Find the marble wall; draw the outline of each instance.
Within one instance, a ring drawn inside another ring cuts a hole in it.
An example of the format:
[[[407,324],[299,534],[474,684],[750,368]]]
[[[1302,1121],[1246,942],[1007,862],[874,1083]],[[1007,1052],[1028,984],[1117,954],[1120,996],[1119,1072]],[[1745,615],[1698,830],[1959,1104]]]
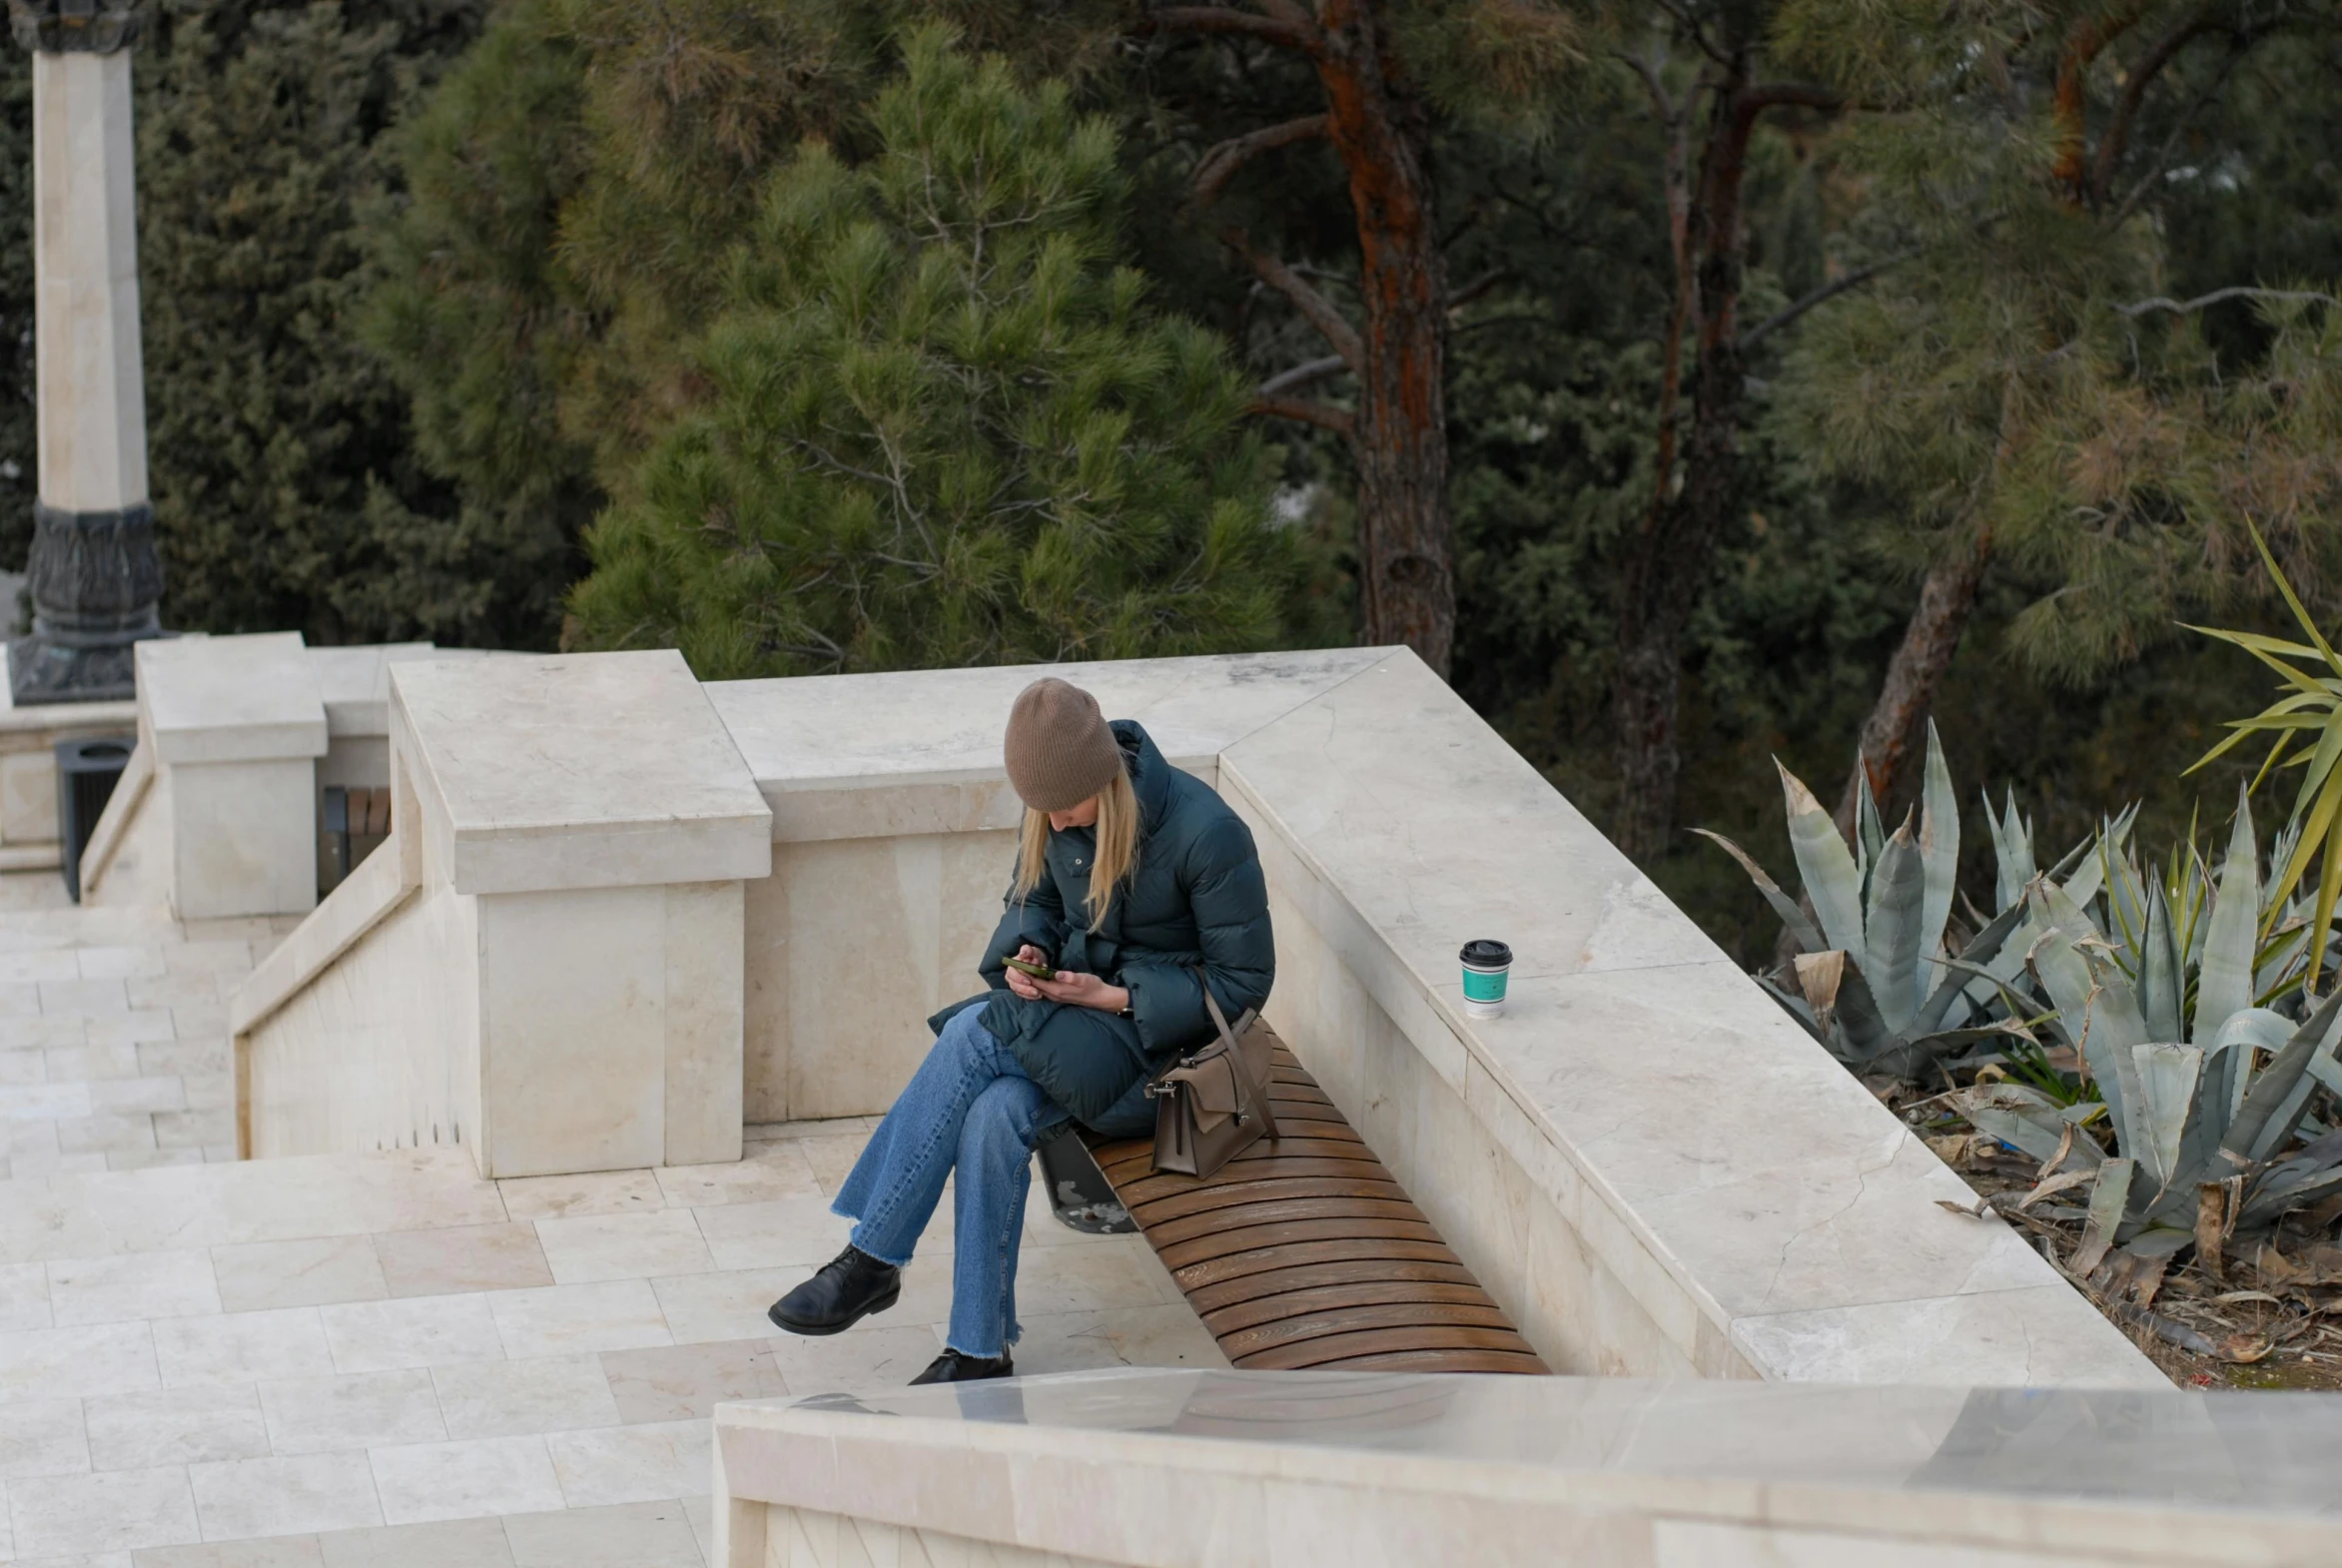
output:
[[[247,1159],[462,1144],[479,1123],[480,1086],[476,1069],[479,1023],[474,1007],[477,945],[472,904],[443,884],[397,900],[395,908],[280,1009],[238,1039],[243,1141]],[[337,888],[334,897],[362,895],[366,887],[355,879]]]
[[[257,1154],[351,1151],[430,1141],[463,1144],[483,1176],[505,1177],[738,1161],[743,1143],[744,881],[765,879],[771,863],[769,811],[680,656],[670,652],[540,660],[383,660],[393,834],[241,987],[232,1003],[248,1149]]]
[[[1562,1564],[1583,1568],[2261,1568],[2342,1560],[2331,1474],[2342,1457],[2342,1396],[1925,1387],[1828,1388],[1704,1381],[1336,1373],[1202,1372],[1129,1368],[976,1385],[726,1404],[716,1410],[715,1538],[709,1560],[719,1568],[857,1568],[877,1564],[1185,1568],[1419,1568],[1433,1564]]]
[[[771,877],[746,884],[746,1116],[753,1124],[879,1114],[886,1111],[933,1041],[926,1021],[937,1009],[984,989],[976,969],[999,915],[1016,854],[1016,833],[997,830],[776,843]]]

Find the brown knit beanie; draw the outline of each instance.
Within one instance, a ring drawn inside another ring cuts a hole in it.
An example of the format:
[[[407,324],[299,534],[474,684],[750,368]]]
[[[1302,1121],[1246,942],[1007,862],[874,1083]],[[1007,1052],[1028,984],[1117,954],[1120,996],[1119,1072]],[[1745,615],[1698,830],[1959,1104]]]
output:
[[[1061,679],[1046,676],[1026,688],[1015,701],[1007,728],[1004,749],[1008,779],[1026,806],[1040,812],[1068,811],[1101,792],[1124,767],[1122,750],[1093,695]]]

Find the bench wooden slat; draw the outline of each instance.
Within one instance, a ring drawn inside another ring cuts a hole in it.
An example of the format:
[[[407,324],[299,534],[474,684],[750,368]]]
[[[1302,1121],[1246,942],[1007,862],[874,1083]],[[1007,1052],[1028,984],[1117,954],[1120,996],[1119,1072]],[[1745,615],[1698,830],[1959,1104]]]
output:
[[[1277,1178],[1330,1177],[1381,1181],[1390,1178],[1387,1170],[1372,1160],[1339,1160],[1308,1158],[1287,1158],[1276,1163],[1274,1170]],[[1213,1183],[1200,1182],[1192,1176],[1171,1174],[1150,1176],[1120,1182],[1117,1190],[1127,1206],[1134,1208],[1169,1194],[1209,1188]],[[1241,1180],[1268,1179],[1248,1174],[1258,1168],[1247,1168],[1247,1174],[1239,1177],[1220,1176]]]
[[[1236,1252],[1301,1241],[1356,1239],[1439,1243],[1437,1231],[1425,1220],[1335,1216],[1287,1221],[1201,1235],[1158,1250],[1167,1268],[1175,1271],[1183,1266]]]
[[[1404,1350],[1451,1349],[1527,1352],[1525,1341],[1510,1327],[1412,1324],[1401,1327],[1372,1327],[1353,1332],[1333,1333],[1230,1358],[1235,1366],[1246,1369],[1300,1369],[1326,1367],[1359,1357]]]
[[[1486,1350],[1422,1349],[1350,1357],[1336,1364],[1325,1365],[1321,1369],[1348,1371],[1461,1372],[1548,1375],[1549,1369],[1532,1353]]]
[[[1108,1181],[1231,1361],[1238,1366],[1545,1373],[1540,1359],[1304,1068],[1272,1037],[1271,1099],[1281,1137],[1258,1142],[1206,1179],[1154,1172],[1152,1140],[1087,1140]]]
[[[1460,1259],[1441,1241],[1426,1242],[1375,1237],[1356,1237],[1295,1242],[1261,1246],[1172,1268],[1173,1277],[1185,1292],[1206,1285],[1297,1265],[1356,1260],[1415,1261],[1462,1267]]]
[[[1364,1142],[1345,1126],[1333,1124],[1310,1124],[1311,1131],[1305,1136],[1288,1135],[1273,1141],[1263,1140],[1232,1159],[1222,1173],[1247,1163],[1289,1158],[1361,1159]],[[1153,1175],[1153,1145],[1132,1144],[1109,1146],[1111,1163],[1103,1150],[1099,1162],[1108,1176],[1119,1183],[1122,1179]]]
[[[1178,1243],[1248,1227],[1307,1221],[1385,1220],[1411,1224],[1428,1224],[1414,1204],[1401,1198],[1320,1196],[1236,1202],[1220,1209],[1162,1220],[1148,1218],[1141,1221],[1151,1242],[1162,1252]]]
[[[1269,1199],[1299,1199],[1373,1198],[1405,1202],[1403,1190],[1393,1181],[1343,1177],[1303,1177],[1279,1176],[1245,1180],[1225,1185],[1205,1184],[1145,1199],[1124,1198],[1130,1211],[1151,1225],[1194,1214]]]
[[[1505,1314],[1491,1303],[1429,1305],[1419,1302],[1374,1303],[1362,1302],[1215,1334],[1224,1353],[1240,1365],[1251,1355],[1312,1340],[1379,1330],[1446,1330],[1456,1328],[1489,1329],[1518,1339]],[[1510,1342],[1486,1347],[1510,1348]]]
[[[1218,1279],[1185,1290],[1188,1303],[1209,1322],[1215,1312],[1234,1306],[1287,1293],[1303,1294],[1325,1285],[1373,1286],[1382,1284],[1455,1285],[1479,1289],[1468,1270],[1458,1263],[1381,1257],[1367,1257],[1297,1263]]]
[[[1397,1280],[1355,1280],[1302,1289],[1284,1289],[1199,1314],[1216,1337],[1261,1325],[1350,1307],[1380,1305],[1444,1305],[1495,1309],[1495,1302],[1475,1283]]]

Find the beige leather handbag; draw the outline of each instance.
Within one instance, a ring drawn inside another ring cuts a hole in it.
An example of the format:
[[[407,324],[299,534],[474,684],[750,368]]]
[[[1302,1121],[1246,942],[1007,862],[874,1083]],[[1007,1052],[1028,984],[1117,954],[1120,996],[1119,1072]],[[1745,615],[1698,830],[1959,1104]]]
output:
[[[1147,1094],[1157,1102],[1158,1116],[1153,1166],[1156,1172],[1207,1177],[1262,1137],[1279,1137],[1266,1089],[1270,1080],[1272,1043],[1266,1032],[1248,1033],[1257,1013],[1246,1009],[1232,1029],[1205,982],[1202,995],[1218,1034],[1216,1041],[1178,1063],[1149,1085]]]

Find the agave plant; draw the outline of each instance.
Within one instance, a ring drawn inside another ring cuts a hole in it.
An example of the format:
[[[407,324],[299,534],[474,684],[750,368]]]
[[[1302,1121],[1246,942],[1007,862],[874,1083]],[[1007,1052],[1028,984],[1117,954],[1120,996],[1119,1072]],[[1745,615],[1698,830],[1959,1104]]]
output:
[[[2317,1082],[2342,1087],[2336,1059],[2342,992],[2300,1023],[2261,1003],[2258,987],[2266,966],[2258,933],[2263,900],[2250,812],[2241,799],[2228,852],[2195,934],[2174,918],[2162,879],[2136,880],[2118,845],[2100,840],[2108,910],[2136,926],[2119,948],[2066,889],[2038,877],[2025,890],[2027,979],[2055,1009],[2045,1023],[2071,1044],[2099,1100],[2065,1107],[2036,1089],[2015,1083],[1981,1084],[1951,1098],[1972,1125],[2048,1164],[2099,1167],[2090,1209],[2097,1246],[2134,1241],[2150,1229],[2211,1245],[2200,1228],[2208,1203],[2221,1233],[2262,1228],[2287,1209],[2342,1190],[2342,1139],[2319,1139],[2286,1160],[2275,1160],[2299,1132]],[[2101,1110],[2115,1145],[2112,1158],[2076,1130],[2097,1120]],[[2281,955],[2269,962],[2298,971]]]
[[[1938,735],[1931,724],[1921,807],[1887,834],[1869,788],[1860,789],[1858,831],[1851,847],[1807,785],[1779,764],[1791,842],[1811,918],[1741,846],[1719,834],[1696,829],[1734,856],[1781,920],[1799,950],[1785,974],[1757,977],[1839,1060],[1862,1072],[1916,1077],[1947,1048],[1998,1031],[1974,1026],[1991,991],[1976,984],[2025,917],[2022,904],[2012,904],[1989,922],[1954,956],[1945,946],[1954,901],[1959,829],[1955,799]]]

